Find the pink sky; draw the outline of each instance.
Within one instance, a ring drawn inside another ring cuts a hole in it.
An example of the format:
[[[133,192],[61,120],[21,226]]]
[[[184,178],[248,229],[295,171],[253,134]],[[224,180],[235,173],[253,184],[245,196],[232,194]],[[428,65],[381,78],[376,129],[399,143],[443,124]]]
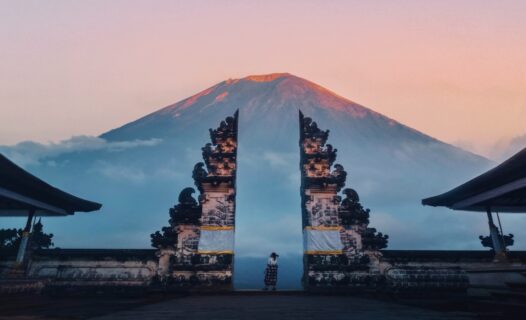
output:
[[[11,144],[24,140],[55,141],[81,134],[96,135],[187,97],[224,79],[276,72],[288,72],[315,82],[337,93],[444,141],[458,144],[485,154],[496,141],[526,134],[526,1],[287,1],[158,1],[0,1],[0,144]]]

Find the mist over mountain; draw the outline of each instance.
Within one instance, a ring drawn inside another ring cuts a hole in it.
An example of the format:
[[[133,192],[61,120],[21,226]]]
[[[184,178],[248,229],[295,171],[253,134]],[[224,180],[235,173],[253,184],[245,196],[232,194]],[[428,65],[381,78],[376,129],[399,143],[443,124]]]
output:
[[[239,133],[236,228],[236,272],[243,272],[242,287],[259,286],[264,266],[262,258],[272,251],[278,252],[290,265],[284,269],[300,282],[302,245],[301,230],[298,109],[315,120],[321,129],[330,129],[329,143],[339,150],[336,163],[342,164],[348,173],[347,186],[357,190],[365,207],[371,208],[371,226],[390,235],[389,247],[395,249],[481,249],[477,235],[488,233],[485,217],[477,213],[457,213],[444,209],[422,207],[419,202],[422,198],[444,192],[491,167],[493,163],[482,157],[437,140],[338,95],[314,83],[288,73],[251,76],[223,81],[195,95],[96,137],[77,137],[50,146],[29,142],[0,148],[1,152],[52,184],[82,197],[103,203],[101,212],[44,220],[46,230],[55,234],[58,247],[81,247],[130,248],[149,247],[149,234],[167,224],[169,207],[174,206],[180,189],[193,185],[191,174],[194,163],[201,161],[201,147],[210,140],[208,129],[217,127],[219,122],[239,109]],[[245,267],[261,260],[263,265],[257,270]],[[516,236],[516,247],[524,247],[526,241]],[[22,226],[21,220],[12,219],[7,224]],[[521,224],[516,224],[504,231],[511,232]]]
[[[501,139],[493,146],[492,151],[489,155],[492,159],[499,161],[503,161],[512,156],[526,147],[526,134],[514,137],[510,139]]]

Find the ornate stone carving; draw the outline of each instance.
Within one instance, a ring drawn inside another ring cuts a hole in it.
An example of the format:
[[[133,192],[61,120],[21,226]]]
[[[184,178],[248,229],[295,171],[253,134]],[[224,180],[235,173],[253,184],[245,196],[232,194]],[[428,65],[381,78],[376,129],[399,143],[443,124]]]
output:
[[[318,140],[320,141],[322,145],[324,145],[328,137],[330,131],[328,130],[323,131],[319,129],[317,123],[313,121],[312,120],[311,118],[302,116],[301,122],[299,123],[302,123],[302,134],[301,139],[311,139]]]
[[[360,202],[358,194],[355,190],[350,188],[346,188],[342,192],[345,196],[340,205],[339,210],[340,218],[343,225],[366,225],[369,223],[370,209],[364,209]]]
[[[236,110],[234,117],[228,117],[223,121],[221,121],[219,127],[214,130],[209,128],[210,136],[211,140],[214,145],[219,144],[223,141],[225,141],[229,138],[237,139],[237,119],[238,113]]]
[[[235,184],[237,148],[237,124],[238,112],[232,117],[228,117],[222,121],[217,129],[210,129],[211,143],[207,143],[202,149],[203,162],[199,162],[193,167],[192,178],[200,194],[197,201],[192,195],[196,192],[193,188],[184,188],[179,195],[179,203],[170,209],[170,226],[162,228],[162,232],[158,231],[152,234],[152,246],[158,248],[159,266],[158,274],[164,285],[188,287],[207,286],[227,289],[231,286],[233,255],[228,249],[217,251],[215,243],[210,243],[215,236],[224,237],[224,245],[228,245],[228,241],[232,241],[231,247],[233,247],[233,230],[235,219]]]
[[[162,229],[162,233],[159,231],[154,232],[156,233],[151,234],[151,242],[152,246],[156,248],[161,249],[175,248],[177,244],[177,232],[174,231],[173,227],[163,227]]]
[[[347,173],[341,164],[333,164],[336,160],[337,150],[331,145],[326,143],[330,130],[322,131],[311,118],[305,117],[300,111],[300,166],[302,177],[301,193],[302,197],[302,212],[304,229],[305,245],[304,285],[307,289],[337,286],[354,287],[359,287],[367,285],[377,285],[381,280],[378,269],[381,254],[378,250],[387,247],[387,236],[376,232],[375,228],[366,228],[369,222],[370,210],[364,208],[360,203],[358,194],[355,190],[348,188],[343,191],[344,199],[336,194],[345,186]]]
[[[189,187],[182,190],[178,196],[179,203],[169,210],[170,219],[169,220],[170,226],[161,228],[161,230],[151,234],[151,243],[153,247],[160,249],[176,248],[177,244],[178,234],[175,227],[182,223],[199,223],[200,213],[200,207],[197,202],[191,195],[196,192],[194,189]]]
[[[199,185],[199,182],[206,178],[208,176],[208,172],[204,169],[205,164],[202,162],[200,162],[195,165],[193,170],[192,177],[194,180],[196,185]]]
[[[384,235],[380,232],[376,232],[376,228],[366,228],[362,235],[362,243],[363,249],[368,250],[376,251],[387,247],[388,239],[388,235]]]
[[[183,223],[194,224],[198,224],[201,216],[201,207],[192,195],[195,191],[193,188],[189,187],[182,190],[179,196],[179,204],[175,206],[169,210],[170,218],[170,223],[173,227]]]

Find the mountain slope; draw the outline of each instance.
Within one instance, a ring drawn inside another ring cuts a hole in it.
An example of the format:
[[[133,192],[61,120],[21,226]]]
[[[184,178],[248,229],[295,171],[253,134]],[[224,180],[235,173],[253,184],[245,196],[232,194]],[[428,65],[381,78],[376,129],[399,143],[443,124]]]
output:
[[[208,118],[219,114],[219,118],[224,114],[233,113],[238,107],[243,115],[242,121],[249,123],[256,122],[264,122],[257,119],[265,118],[284,123],[297,120],[297,111],[300,107],[305,114],[316,114],[323,112],[330,120],[340,124],[341,120],[352,121],[342,124],[347,125],[352,124],[359,127],[354,131],[360,136],[366,135],[370,137],[386,138],[382,135],[386,133],[395,139],[411,132],[411,139],[416,139],[422,141],[439,141],[401,124],[376,112],[340,96],[310,81],[285,73],[276,73],[267,75],[253,75],[241,79],[227,80],[217,84],[193,96],[159,110],[135,121],[101,135],[104,138],[111,140],[170,136],[174,133],[179,133],[200,123],[200,116],[204,115]]]
[[[185,142],[190,147],[199,148],[208,135],[208,128],[213,126],[226,116],[234,113],[236,109],[240,109],[240,127],[241,153],[248,144],[246,158],[258,152],[272,158],[274,152],[283,157],[294,158],[297,153],[298,109],[313,118],[320,126],[331,130],[329,142],[339,149],[339,161],[353,173],[369,172],[367,176],[354,176],[378,185],[384,178],[401,179],[399,184],[404,186],[406,169],[411,166],[409,173],[425,172],[425,176],[432,181],[444,178],[444,170],[451,171],[451,176],[446,179],[456,178],[469,175],[489,166],[490,162],[484,158],[439,141],[336,94],[314,83],[287,73],[278,73],[266,75],[256,75],[221,82],[197,94],[100,136],[110,141],[159,138],[176,144]],[[391,192],[383,197],[399,200],[402,195]],[[295,164],[287,173],[291,174],[297,171]],[[418,198],[413,196],[410,201],[418,202]],[[398,170],[399,175],[391,170]]]

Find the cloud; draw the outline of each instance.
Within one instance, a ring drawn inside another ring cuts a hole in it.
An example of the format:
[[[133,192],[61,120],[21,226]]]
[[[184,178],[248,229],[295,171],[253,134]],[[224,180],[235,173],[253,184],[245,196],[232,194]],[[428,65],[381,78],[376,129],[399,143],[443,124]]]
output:
[[[510,157],[521,150],[526,147],[526,134],[509,139],[504,139],[497,142],[493,147],[490,153],[490,157],[498,161],[503,161]]]
[[[525,134],[510,138],[503,138],[499,139],[495,142],[491,142],[484,146],[478,145],[472,141],[464,140],[459,140],[452,143],[459,147],[473,152],[479,154],[486,156],[491,159],[498,162],[502,162],[521,150],[526,147],[526,134]]]
[[[56,143],[52,142],[44,144],[28,141],[22,142],[12,146],[0,146],[0,152],[4,154],[13,161],[21,166],[36,165],[42,164],[43,160],[53,157],[68,153],[83,151],[89,151],[104,150],[110,152],[119,152],[133,148],[144,147],[152,147],[161,143],[162,139],[155,138],[144,140],[139,139],[127,141],[108,141],[100,137],[88,136],[73,136],[72,138]],[[47,161],[46,164],[53,165],[53,161]]]
[[[128,181],[134,183],[138,183],[142,182],[148,177],[143,170],[129,166],[114,164],[108,162],[102,161],[97,161],[97,163],[90,172],[102,174],[104,176],[113,180],[123,180]]]
[[[130,182],[136,184],[142,183],[147,181],[151,182],[170,181],[176,181],[184,178],[188,176],[187,172],[183,172],[176,170],[177,166],[177,162],[172,159],[169,159],[165,162],[159,165],[153,166],[144,165],[125,161],[99,160],[101,159],[94,161],[89,171],[91,173],[99,174],[114,181]]]
[[[301,178],[300,170],[298,166],[299,162],[299,154],[297,153],[263,152],[263,161],[270,166],[270,168],[276,171],[281,173],[285,178],[287,188],[297,189],[300,184]]]
[[[297,161],[298,154],[288,153],[266,152],[263,155],[264,160],[268,162],[271,167],[278,168],[282,168],[288,172],[292,166],[295,168],[297,167]]]

